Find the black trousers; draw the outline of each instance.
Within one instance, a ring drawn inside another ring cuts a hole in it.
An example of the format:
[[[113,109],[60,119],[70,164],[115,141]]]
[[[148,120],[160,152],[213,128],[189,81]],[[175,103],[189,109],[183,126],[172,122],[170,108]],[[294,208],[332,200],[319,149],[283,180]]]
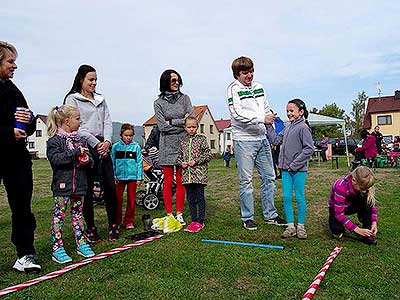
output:
[[[322,147],[321,152],[322,161],[325,162],[327,161],[326,152],[328,148],[323,148]]]
[[[280,146],[276,146],[276,147],[274,150],[272,147],[272,154],[274,169],[276,178],[277,176],[281,177],[281,170],[278,165],[279,164]]]
[[[8,201],[12,214],[12,227],[11,240],[16,248],[17,256],[20,258],[26,255],[35,254],[35,249],[33,245],[34,241],[34,232],[36,228],[36,223],[35,218],[31,210],[32,193],[33,189],[32,166],[30,155],[25,147],[20,149],[15,149],[15,151],[7,151],[7,153],[0,152],[0,181],[2,178],[7,194]]]
[[[197,222],[203,224],[205,219],[205,204],[204,189],[205,185],[201,184],[191,183],[193,184],[189,184],[185,185],[187,197],[189,204],[192,222]]]
[[[84,201],[83,208],[83,215],[88,229],[95,227],[94,215],[93,196],[93,187],[95,181],[99,181],[104,194],[107,215],[108,219],[109,227],[116,223],[117,200],[116,195],[116,191],[112,161],[109,155],[104,158],[100,158],[96,150],[89,148],[91,154],[94,160],[94,164],[93,168],[88,169],[87,175],[88,183],[88,187],[87,194]]]
[[[345,209],[345,215],[349,215],[356,214],[359,220],[362,224],[362,228],[370,229],[372,224],[371,218],[372,214],[372,207],[367,204],[367,198],[366,194],[362,193],[351,197],[352,204]],[[335,217],[334,208],[329,208],[329,223],[330,229],[333,234],[338,234],[343,233],[345,229],[341,222],[338,221]]]

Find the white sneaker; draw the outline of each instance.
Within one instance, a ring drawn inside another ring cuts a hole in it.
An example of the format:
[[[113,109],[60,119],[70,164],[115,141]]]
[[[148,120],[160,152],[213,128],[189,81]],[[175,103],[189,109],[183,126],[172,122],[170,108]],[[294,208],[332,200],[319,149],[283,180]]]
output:
[[[182,214],[177,214],[175,218],[175,219],[181,223],[182,225],[186,225],[186,222],[185,222]]]
[[[34,255],[26,255],[16,261],[13,267],[15,269],[21,272],[30,273],[37,273],[41,271],[41,267],[36,261],[36,256]]]

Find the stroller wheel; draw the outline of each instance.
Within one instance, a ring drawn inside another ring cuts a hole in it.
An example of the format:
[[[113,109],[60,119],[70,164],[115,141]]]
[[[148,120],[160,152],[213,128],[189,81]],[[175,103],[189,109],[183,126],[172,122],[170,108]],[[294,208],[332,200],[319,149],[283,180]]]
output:
[[[160,202],[158,198],[154,193],[149,193],[151,194],[148,194],[144,197],[143,202],[144,207],[149,210],[153,210],[157,208],[159,206]]]
[[[136,197],[135,201],[136,205],[143,206],[143,200],[146,195],[146,192],[143,190],[136,192]]]

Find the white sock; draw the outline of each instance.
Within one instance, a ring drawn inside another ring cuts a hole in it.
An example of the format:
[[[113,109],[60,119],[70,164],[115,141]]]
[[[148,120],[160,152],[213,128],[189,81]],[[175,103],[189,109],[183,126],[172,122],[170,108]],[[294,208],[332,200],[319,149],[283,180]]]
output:
[[[290,226],[290,228],[294,228],[295,226],[294,227],[294,222],[290,222],[292,223],[287,223],[289,229]]]

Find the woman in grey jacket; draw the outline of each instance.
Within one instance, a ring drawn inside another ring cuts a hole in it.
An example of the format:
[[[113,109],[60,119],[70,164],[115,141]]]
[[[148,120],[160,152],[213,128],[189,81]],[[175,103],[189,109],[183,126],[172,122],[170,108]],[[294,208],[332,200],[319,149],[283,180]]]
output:
[[[78,70],[72,87],[69,93],[65,96],[64,104],[69,104],[79,108],[81,119],[81,126],[79,130],[79,134],[86,139],[89,146],[89,150],[94,160],[94,167],[88,171],[88,186],[87,195],[84,202],[83,213],[87,227],[86,236],[90,242],[98,242],[102,240],[97,231],[94,220],[93,195],[93,187],[96,176],[98,177],[101,185],[104,190],[105,200],[109,226],[109,239],[113,241],[119,238],[119,232],[116,223],[116,214],[117,206],[116,193],[112,161],[109,154],[111,149],[112,123],[108,107],[104,97],[100,94],[96,93],[97,77],[96,70],[92,67],[88,65],[81,65]]]
[[[185,196],[185,189],[182,183],[182,169],[178,166],[176,162],[179,152],[179,147],[181,139],[185,136],[185,132],[184,128],[185,118],[189,115],[194,116],[192,105],[189,97],[181,92],[180,88],[183,84],[181,76],[174,70],[165,70],[160,77],[160,93],[159,97],[154,103],[154,108],[157,121],[157,125],[160,131],[159,150],[160,154],[159,163],[163,170],[164,176],[163,196],[167,215],[172,215],[172,189],[175,169],[176,173],[176,218],[181,224],[186,225],[182,214]]]
[[[272,126],[268,126],[267,131],[271,144],[281,144],[281,148],[279,158],[279,167],[282,171],[282,179],[283,201],[286,218],[288,226],[281,237],[286,238],[292,236],[296,236],[301,239],[307,239],[307,234],[305,228],[306,206],[305,191],[305,185],[307,173],[307,163],[314,151],[314,147],[310,128],[306,120],[309,115],[304,102],[300,99],[293,99],[288,102],[287,107],[287,114],[290,124],[277,136]],[[297,230],[294,224],[294,216],[292,200],[292,193],[294,189],[298,211],[298,223]]]

